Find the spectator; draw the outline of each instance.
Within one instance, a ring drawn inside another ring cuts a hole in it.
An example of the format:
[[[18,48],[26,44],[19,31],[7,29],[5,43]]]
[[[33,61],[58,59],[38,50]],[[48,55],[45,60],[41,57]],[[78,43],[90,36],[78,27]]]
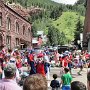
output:
[[[2,76],[2,69],[0,65],[0,79]]]
[[[72,80],[72,76],[70,75],[69,70],[68,68],[64,68],[65,74],[63,74],[61,78],[62,82],[61,80],[62,86],[62,90],[70,90],[70,85]]]
[[[87,86],[88,90],[90,90],[90,70],[87,74]]]
[[[71,83],[71,90],[86,90],[86,87],[84,83],[83,85],[83,83],[79,81],[75,81]]]
[[[47,83],[46,79],[43,75],[39,74],[34,74],[30,76],[26,78],[26,79],[23,86],[23,90],[47,90]]]
[[[59,90],[60,88],[60,84],[58,80],[56,80],[57,78],[57,74],[53,74],[53,79],[55,80],[52,80],[50,85],[52,88],[52,90]]]
[[[15,64],[7,64],[5,68],[4,69],[5,78],[1,80],[0,81],[0,90],[22,90],[17,84],[15,81],[16,72],[16,68]]]

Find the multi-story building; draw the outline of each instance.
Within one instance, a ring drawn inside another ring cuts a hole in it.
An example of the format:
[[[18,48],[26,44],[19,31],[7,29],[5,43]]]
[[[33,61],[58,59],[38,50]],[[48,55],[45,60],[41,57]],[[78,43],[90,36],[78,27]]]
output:
[[[84,49],[88,49],[89,53],[90,51],[90,0],[86,0],[86,10],[85,21],[83,35],[83,47]]]
[[[31,47],[32,40],[31,29],[31,24],[21,15],[13,9],[4,3],[3,0],[0,0],[0,47],[1,49],[3,45],[4,46],[8,48],[16,48],[14,47],[18,46],[22,48]]]

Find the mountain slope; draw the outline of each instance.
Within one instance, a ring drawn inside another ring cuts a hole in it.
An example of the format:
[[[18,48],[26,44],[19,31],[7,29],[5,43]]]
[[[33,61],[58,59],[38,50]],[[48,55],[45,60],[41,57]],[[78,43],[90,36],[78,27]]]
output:
[[[83,4],[83,6],[86,2],[86,0],[78,0],[76,3],[76,5],[80,4],[78,5]]]
[[[50,0],[28,0],[28,4],[27,2],[28,5],[34,4],[38,3],[37,4],[50,5],[55,5],[56,6],[60,4]]]
[[[58,29],[59,29],[60,32],[64,32],[66,36],[68,41],[73,41],[74,39],[74,34],[77,22],[78,22],[78,18],[80,17],[80,19],[83,25],[84,25],[84,17],[79,15],[78,13],[74,12],[62,12],[64,13],[60,16],[62,17],[58,17],[60,18],[55,21],[53,21],[53,25]]]

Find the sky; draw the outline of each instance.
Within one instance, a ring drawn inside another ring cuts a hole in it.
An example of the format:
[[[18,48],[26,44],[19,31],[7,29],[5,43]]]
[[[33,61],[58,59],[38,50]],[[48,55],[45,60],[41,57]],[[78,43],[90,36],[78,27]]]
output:
[[[59,3],[69,4],[73,5],[77,0],[51,0]]]

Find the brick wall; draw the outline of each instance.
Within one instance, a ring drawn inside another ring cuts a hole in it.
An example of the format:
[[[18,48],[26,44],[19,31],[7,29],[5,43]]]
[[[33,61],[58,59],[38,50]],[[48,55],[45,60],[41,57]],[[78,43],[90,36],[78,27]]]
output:
[[[90,51],[90,0],[87,0],[86,6],[86,10],[85,21],[84,25],[83,38],[83,49],[88,49],[89,53]]]
[[[31,42],[32,38],[31,33],[31,24],[27,21],[21,16],[18,14],[16,14],[18,13],[14,11],[6,5],[4,3],[0,2],[0,12],[2,15],[2,26],[0,26],[0,32],[1,34],[0,35],[2,35],[3,39],[2,43],[6,46],[8,46],[6,40],[7,40],[7,36],[10,36],[11,38],[11,43],[10,47],[13,48],[16,46],[16,38],[20,39],[19,40],[19,47],[21,44],[22,43],[28,46],[29,47],[31,47]],[[9,31],[7,28],[8,21],[7,18],[10,18],[11,24],[11,28]],[[16,21],[18,23],[19,27],[19,31],[17,34],[16,29]],[[25,27],[25,33],[23,36],[23,24]]]

